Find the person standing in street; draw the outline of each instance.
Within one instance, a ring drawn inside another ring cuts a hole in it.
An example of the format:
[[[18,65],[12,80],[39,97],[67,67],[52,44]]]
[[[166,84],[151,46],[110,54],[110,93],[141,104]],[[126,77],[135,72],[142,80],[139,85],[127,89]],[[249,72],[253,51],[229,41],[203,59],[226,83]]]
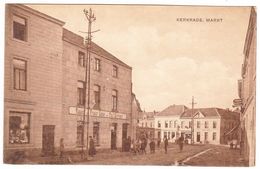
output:
[[[164,136],[164,140],[163,138],[164,144],[165,154],[167,154],[168,142],[168,140],[166,136]]]
[[[94,141],[92,137],[93,136],[90,136],[89,147],[89,154],[92,158],[96,153]]]
[[[160,148],[161,138],[158,138],[157,143],[157,147]]]
[[[64,154],[64,146],[65,148],[64,143],[64,139],[62,137],[60,140],[60,158],[62,158]]]
[[[182,133],[181,136],[178,141],[179,145],[180,152],[182,152],[183,148],[184,141],[184,137]]]

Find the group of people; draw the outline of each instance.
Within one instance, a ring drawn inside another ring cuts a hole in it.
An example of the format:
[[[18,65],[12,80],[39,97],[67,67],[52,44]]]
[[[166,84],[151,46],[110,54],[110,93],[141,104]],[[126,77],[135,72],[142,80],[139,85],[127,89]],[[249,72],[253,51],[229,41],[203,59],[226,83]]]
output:
[[[148,153],[146,151],[147,144],[148,145],[149,143],[150,153],[155,153],[155,143],[154,139],[148,139],[144,137],[142,138],[141,138],[134,140],[134,138],[131,142],[131,152],[133,152],[135,154],[144,154]]]
[[[130,151],[134,153],[135,154],[147,154],[146,149],[147,146],[149,143],[150,153],[155,153],[155,139],[149,139],[145,137],[139,138],[135,140],[128,137],[129,138],[125,139],[123,145],[124,145],[122,150],[128,152]],[[91,135],[90,137],[88,154],[93,157],[96,153],[95,144],[93,139]],[[180,152],[183,150],[184,141],[184,137],[182,134],[177,141],[177,142],[179,146]],[[64,151],[64,140],[65,139],[61,138],[60,143],[60,157],[63,157]],[[168,138],[165,136],[163,139],[165,154],[167,154],[168,148]],[[157,147],[160,148],[161,141],[160,138],[157,141]]]
[[[132,140],[131,145],[131,152],[133,152],[135,154],[146,154],[146,150],[147,144],[149,144],[150,152],[151,153],[155,153],[155,145],[156,147],[155,139],[148,139],[144,137],[136,140]],[[177,143],[179,145],[180,153],[183,149],[184,141],[184,136],[182,135],[178,138]],[[166,155],[168,151],[168,138],[165,136],[163,139],[164,149]],[[161,141],[160,138],[157,141],[157,147],[160,148]]]

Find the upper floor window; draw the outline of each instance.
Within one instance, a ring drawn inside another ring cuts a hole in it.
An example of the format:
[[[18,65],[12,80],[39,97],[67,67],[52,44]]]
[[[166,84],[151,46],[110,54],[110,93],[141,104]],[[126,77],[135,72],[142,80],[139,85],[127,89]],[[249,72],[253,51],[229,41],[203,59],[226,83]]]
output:
[[[205,128],[208,128],[208,121],[205,121]]]
[[[94,109],[100,109],[100,86],[98,85],[94,85],[94,100],[95,102]]]
[[[25,18],[15,15],[13,15],[13,38],[23,41],[27,41],[27,20]]]
[[[215,121],[213,121],[213,128],[216,128],[217,124],[217,122]]]
[[[200,121],[197,121],[197,128],[200,128]]]
[[[77,86],[77,94],[78,98],[77,99],[77,103],[79,106],[83,106],[84,104],[84,82],[80,81],[78,81]]]
[[[87,62],[86,57],[84,52],[79,51],[78,54],[78,65],[84,67],[86,67]]]
[[[192,128],[192,123],[193,122],[189,121],[189,128]]]
[[[184,128],[184,121],[181,121],[181,128]]]
[[[94,70],[99,72],[101,69],[101,63],[100,59],[96,58],[95,59],[95,63]]]
[[[161,124],[159,120],[158,122],[158,128],[162,127],[161,126]]]
[[[118,67],[114,65],[113,64],[113,69],[112,76],[114,77],[118,77]]]
[[[23,60],[17,59],[13,59],[13,75],[14,85],[14,89],[19,90],[27,90],[27,62]]]
[[[117,90],[113,90],[112,93],[112,110],[116,111],[118,106],[118,94]]]
[[[168,128],[168,121],[165,121],[165,128]]]
[[[177,128],[177,121],[175,119],[174,124],[174,128]]]

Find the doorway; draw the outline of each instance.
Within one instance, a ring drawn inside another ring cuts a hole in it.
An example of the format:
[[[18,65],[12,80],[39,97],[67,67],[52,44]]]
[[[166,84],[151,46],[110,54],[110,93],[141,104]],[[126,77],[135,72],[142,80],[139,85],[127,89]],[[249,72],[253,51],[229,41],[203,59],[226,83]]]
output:
[[[197,132],[197,142],[200,142],[200,132]]]
[[[122,151],[126,151],[127,149],[127,132],[128,124],[127,123],[123,123],[122,126]]]
[[[54,133],[55,125],[43,125],[42,140],[42,152],[44,156],[46,156],[53,155],[54,153]]]
[[[111,130],[111,149],[113,150],[117,149],[117,144],[116,146],[117,141],[116,143],[117,137],[117,123],[112,123]]]

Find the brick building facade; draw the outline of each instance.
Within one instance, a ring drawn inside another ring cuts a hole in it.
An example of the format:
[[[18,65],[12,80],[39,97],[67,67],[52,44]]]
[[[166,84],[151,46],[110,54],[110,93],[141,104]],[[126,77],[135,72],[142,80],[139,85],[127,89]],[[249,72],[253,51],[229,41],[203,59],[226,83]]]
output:
[[[98,148],[118,148],[122,146],[122,139],[131,135],[130,131],[131,103],[132,96],[131,85],[131,68],[94,43],[92,43],[90,63],[90,113],[89,136],[93,136],[96,144]],[[85,78],[85,73],[87,57],[86,50],[84,43],[83,38],[63,28],[63,98],[63,109],[64,121],[66,124],[63,129],[65,143],[68,147],[75,148],[81,145],[82,119],[83,104],[82,99],[83,85]],[[85,130],[85,137],[86,135],[87,127]]]
[[[242,65],[242,73],[241,71],[242,78],[239,82],[239,96],[242,102],[241,109],[241,140],[243,143],[243,154],[245,158],[248,162],[250,166],[255,166],[256,147],[255,143],[256,139],[256,109],[256,24],[256,11],[254,7],[252,7],[246,36],[244,48],[244,61]]]
[[[65,148],[76,150],[78,145],[82,144],[79,139],[82,133],[82,87],[84,80],[86,61],[86,47],[83,43],[83,38],[63,28],[64,22],[61,21],[23,5],[14,5],[6,5],[5,42],[4,119],[4,158],[7,160],[13,152],[20,150],[25,151],[35,151],[36,154],[46,155],[55,153],[59,144],[61,138],[64,138]],[[132,68],[127,65],[94,43],[91,48],[90,91],[90,112],[89,135],[94,137],[97,146],[101,148],[120,148],[122,145],[122,138],[131,135],[130,125],[132,94]]]

